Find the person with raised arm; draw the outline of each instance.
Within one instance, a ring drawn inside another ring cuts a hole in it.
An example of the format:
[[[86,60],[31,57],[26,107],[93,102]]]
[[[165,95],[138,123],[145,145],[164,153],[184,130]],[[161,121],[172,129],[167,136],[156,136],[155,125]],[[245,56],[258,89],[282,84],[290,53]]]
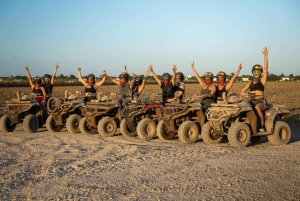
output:
[[[260,125],[259,131],[263,132],[264,131],[266,130],[265,125],[265,121],[263,115],[263,111],[268,108],[267,107],[267,103],[264,97],[264,92],[266,84],[268,72],[268,55],[269,49],[266,48],[268,47],[264,47],[262,53],[264,57],[264,69],[261,65],[257,64],[252,67],[252,72],[254,76],[254,79],[246,84],[246,86],[239,91],[234,94],[238,95],[248,90],[249,88],[251,95],[251,100],[250,102],[253,106],[258,116],[258,118]]]
[[[56,66],[52,75],[51,77],[49,74],[44,74],[43,78],[43,82],[42,86],[45,88],[46,92],[47,100],[52,96],[52,93],[54,84],[55,76],[57,72],[57,70],[59,66],[58,62],[57,64],[56,62]]]
[[[99,86],[100,86],[105,82],[106,78],[104,76],[101,81],[97,82],[95,82],[95,75],[93,74],[89,74],[87,77],[87,81],[84,80],[81,74],[81,69],[82,68],[78,67],[78,78],[81,83],[85,86],[85,94],[84,101],[85,103],[91,100],[93,100],[97,99],[96,96],[96,92]]]
[[[175,65],[175,83],[174,90],[175,92],[174,99],[179,101],[179,103],[183,103],[183,99],[185,91],[185,86],[183,80],[184,82],[184,74],[181,72],[177,72],[177,68]]]
[[[238,67],[238,69],[234,75],[232,77],[228,83],[226,83],[226,73],[222,71],[218,72],[217,77],[218,84],[217,82],[216,87],[216,92],[215,96],[217,104],[218,103],[224,103],[224,101],[222,96],[223,92],[224,94],[225,92],[227,97],[228,92],[231,88],[232,87],[234,82],[236,78],[240,72],[242,68],[242,64],[241,63]]]
[[[129,77],[129,75],[126,69],[126,64],[125,67],[126,72],[122,72],[119,76],[119,80],[107,75],[106,71],[104,72],[102,76],[107,78],[107,80],[109,80],[116,84],[117,85],[119,85],[119,93],[121,96],[122,97],[118,100],[119,106],[122,109],[124,105],[127,102],[132,100],[133,99],[132,94],[132,89],[136,78],[136,74],[133,74],[133,78],[130,82]]]
[[[213,74],[210,72],[206,72],[203,77],[204,77],[205,81],[202,80],[202,79],[196,71],[194,67],[194,62],[192,62],[191,65],[192,72],[193,72],[198,81],[202,87],[200,94],[201,94],[200,97],[202,98],[201,103],[203,112],[204,112],[210,107],[212,103],[215,103],[214,97],[216,92],[216,87],[217,86],[213,85]]]
[[[150,64],[149,69],[150,71],[157,82],[162,90],[162,105],[165,105],[165,103],[168,103],[173,101],[174,99],[174,89],[175,81],[176,67],[177,66],[173,65],[173,76],[171,77],[172,76],[168,73],[164,73],[162,76],[162,80],[157,76],[153,70],[153,66],[151,65]]]
[[[139,96],[142,92],[145,86],[147,77],[149,75],[150,71],[151,70],[147,69],[144,76],[144,79],[141,78],[141,76],[136,76],[134,84],[132,90],[133,99],[136,100],[138,100]]]
[[[33,80],[33,82],[27,64],[25,68],[29,82],[30,85],[32,90],[32,94],[34,94],[34,99],[40,104],[42,109],[42,115],[44,123],[46,120],[46,115],[47,117],[46,110],[47,106],[46,99],[46,91],[44,87],[42,86],[41,82],[42,82],[40,77],[36,76]]]

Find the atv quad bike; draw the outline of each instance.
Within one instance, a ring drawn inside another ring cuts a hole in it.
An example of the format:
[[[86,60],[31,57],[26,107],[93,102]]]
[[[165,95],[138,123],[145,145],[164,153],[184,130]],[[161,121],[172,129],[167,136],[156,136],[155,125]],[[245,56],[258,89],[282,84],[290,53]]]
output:
[[[258,142],[262,136],[267,136],[270,143],[274,145],[278,145],[287,144],[291,137],[291,131],[289,125],[281,120],[289,116],[289,111],[285,105],[268,105],[268,108],[264,112],[265,123],[266,131],[262,132],[258,132],[258,121],[257,116],[252,106],[249,102],[249,97],[252,95],[248,93],[243,93],[238,96],[231,96],[227,102],[225,95],[223,95],[223,100],[227,103],[223,104],[213,104],[208,110],[206,114],[208,120],[203,127],[201,135],[205,144],[212,144],[219,143],[222,139],[223,136],[227,136],[231,146],[236,147],[245,147],[251,142]],[[248,100],[243,100],[244,98],[248,98]]]
[[[39,127],[43,126],[42,109],[39,103],[34,99],[29,98],[29,96],[25,95],[21,97],[20,98],[20,93],[21,92],[17,91],[17,99],[13,99],[10,101],[6,101],[6,102],[3,106],[3,110],[0,112],[4,114],[3,115],[0,120],[0,129],[4,132],[11,132],[15,129],[17,124],[21,123],[23,126],[24,131],[28,133],[33,133],[37,131]]]
[[[160,109],[162,105],[160,101],[142,100],[143,101],[137,100],[139,101],[133,101],[129,102],[123,112],[123,118],[120,125],[120,130],[123,135],[127,137],[133,137],[137,135],[135,134],[138,134],[139,138],[145,140],[149,140],[153,138],[156,134],[156,126],[157,124],[160,119]]]
[[[46,126],[49,131],[54,132],[58,132],[63,128],[64,124],[69,132],[74,134],[79,133],[80,133],[79,127],[79,123],[81,119],[82,115],[82,110],[84,106],[84,102],[82,98],[80,98],[81,93],[77,92],[76,92],[75,96],[74,94],[69,95],[69,91],[67,89],[65,92],[65,99],[60,99],[57,97],[51,97],[47,102],[47,108],[49,116],[48,117],[46,121]]]
[[[185,143],[195,143],[199,139],[200,135],[199,136],[200,131],[206,120],[206,118],[202,110],[201,106],[200,101],[193,101],[181,104],[177,103],[168,103],[162,108],[161,113],[161,119],[157,126],[157,136],[162,140],[173,140],[178,132],[179,141]]]
[[[117,101],[113,101],[109,100],[105,101],[99,100],[93,100],[90,102],[88,102],[82,112],[83,117],[80,121],[79,126],[81,133],[88,134],[92,134],[96,133],[98,127],[98,130],[99,134],[103,137],[111,137],[116,133],[117,129],[119,126],[122,119],[122,112],[120,109]]]

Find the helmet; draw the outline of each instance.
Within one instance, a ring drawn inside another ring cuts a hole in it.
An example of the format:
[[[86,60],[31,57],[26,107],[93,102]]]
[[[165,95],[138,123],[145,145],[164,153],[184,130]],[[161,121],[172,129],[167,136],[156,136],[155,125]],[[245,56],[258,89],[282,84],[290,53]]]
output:
[[[45,78],[49,78],[50,80],[51,76],[48,74],[44,74],[43,79]]]
[[[213,74],[211,72],[207,72],[204,74],[204,78],[211,78],[209,79],[213,80]]]
[[[178,72],[177,71],[176,76],[179,75],[181,80],[183,81],[184,79],[184,74],[182,72]]]
[[[41,84],[41,78],[37,76],[35,77],[33,82],[36,84]]]
[[[223,76],[225,81],[226,79],[226,73],[222,71],[220,71],[219,73],[218,71],[217,78],[220,76]]]
[[[142,84],[142,80],[140,76],[137,76],[135,80],[135,84],[137,85],[141,85]]]
[[[163,81],[164,80],[168,80],[166,79],[170,80],[171,79],[171,75],[168,73],[164,73],[162,76]]]
[[[128,79],[128,74],[126,72],[122,72],[119,76],[119,79],[123,79],[122,78],[126,80],[126,82],[129,78]]]
[[[263,71],[263,67],[261,65],[257,64],[253,66],[252,69],[252,74],[255,70],[259,70],[260,71],[260,75]]]
[[[89,74],[87,77],[88,80],[89,78],[93,80],[94,82],[95,80],[95,75],[93,74]]]

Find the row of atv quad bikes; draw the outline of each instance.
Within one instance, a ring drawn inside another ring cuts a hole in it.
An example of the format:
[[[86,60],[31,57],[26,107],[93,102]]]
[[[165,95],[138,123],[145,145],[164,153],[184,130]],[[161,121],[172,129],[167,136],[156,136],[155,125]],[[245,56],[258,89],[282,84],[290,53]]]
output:
[[[103,137],[111,137],[115,135],[118,128],[123,135],[127,137],[133,137],[137,136],[141,139],[146,140],[150,140],[157,137],[162,140],[173,140],[178,136],[180,142],[185,143],[194,143],[200,139],[206,144],[215,144],[228,139],[229,144],[234,147],[244,147],[251,143],[255,143],[259,141],[261,137],[266,136],[271,144],[276,145],[280,145],[287,144],[291,137],[291,131],[289,125],[281,120],[289,116],[289,111],[285,105],[268,105],[268,109],[264,111],[266,131],[262,132],[258,132],[258,123],[257,116],[253,108],[249,102],[249,93],[244,93],[238,96],[223,97],[224,101],[222,104],[213,104],[204,114],[199,99],[192,100],[185,103],[168,103],[163,107],[160,101],[147,99],[140,101],[132,101],[127,103],[121,111],[117,101],[107,97],[102,97],[98,94],[97,100],[93,100],[85,104],[78,93],[70,95],[70,91],[66,91],[64,99],[56,97],[51,97],[47,102],[47,110],[48,116],[46,122],[46,128],[52,132],[59,132],[65,126],[69,133],[98,134]],[[4,132],[13,132],[17,124],[22,124],[25,132],[30,133],[36,132],[38,128],[43,126],[42,111],[39,103],[32,99],[24,98],[17,92],[17,98],[6,102],[1,110],[0,129]]]

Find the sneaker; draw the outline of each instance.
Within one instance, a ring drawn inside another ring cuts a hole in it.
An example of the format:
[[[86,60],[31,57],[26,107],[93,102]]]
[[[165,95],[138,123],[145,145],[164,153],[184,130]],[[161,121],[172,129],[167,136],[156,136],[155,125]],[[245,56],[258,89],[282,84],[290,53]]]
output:
[[[259,130],[259,132],[265,132],[266,130],[266,129],[263,125]]]

